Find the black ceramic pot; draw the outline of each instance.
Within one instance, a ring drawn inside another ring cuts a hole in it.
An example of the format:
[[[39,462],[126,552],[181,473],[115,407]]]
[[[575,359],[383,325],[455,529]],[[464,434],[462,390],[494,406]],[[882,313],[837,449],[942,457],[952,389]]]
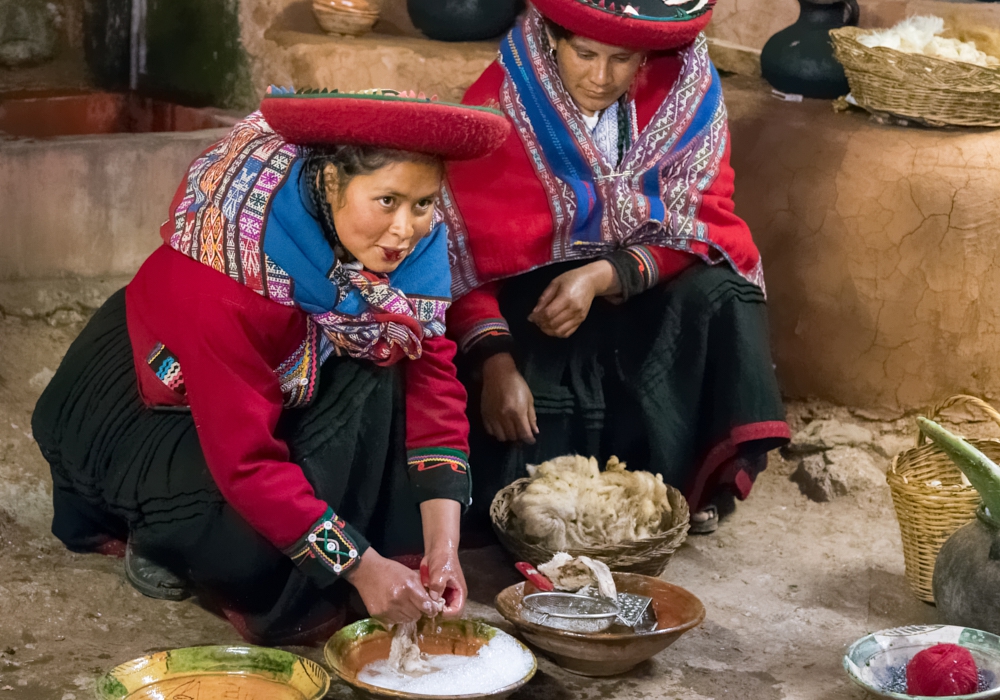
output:
[[[407,8],[414,25],[429,38],[442,41],[475,41],[488,39],[499,36],[511,27],[519,13],[524,9],[524,0],[407,0]]]
[[[934,600],[946,624],[970,627],[1000,635],[1000,523],[993,521],[981,508],[975,520],[959,529],[945,542],[936,560],[933,578]]]
[[[835,57],[829,33],[831,29],[857,25],[861,13],[856,0],[838,0],[823,2],[808,0],[799,0],[800,16],[795,24],[780,31],[770,38],[762,50],[761,63],[763,77],[778,91],[814,98],[832,99],[847,94],[849,88],[843,68]]]

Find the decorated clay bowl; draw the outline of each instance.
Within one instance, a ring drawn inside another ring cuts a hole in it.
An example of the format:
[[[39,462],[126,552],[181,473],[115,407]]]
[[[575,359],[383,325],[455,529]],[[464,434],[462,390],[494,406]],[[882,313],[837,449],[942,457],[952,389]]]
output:
[[[937,626],[911,626],[885,630],[863,637],[850,646],[843,660],[844,667],[851,679],[874,696],[902,700],[925,700],[925,696],[915,696],[886,689],[916,653],[940,643],[956,644],[964,647],[970,651],[976,662],[985,689],[973,694],[950,696],[952,700],[985,700],[989,698],[1000,698],[1000,636],[967,627],[941,625]]]
[[[313,0],[313,10],[317,21],[325,32],[338,35],[351,36],[359,36],[370,31],[379,18],[379,12],[363,0]]]
[[[651,606],[656,618],[656,627],[653,631],[639,633],[617,624],[602,632],[591,633],[573,632],[540,625],[525,619],[523,601],[524,596],[538,591],[531,583],[523,582],[507,588],[496,597],[495,604],[501,615],[514,625],[520,636],[568,671],[587,676],[611,676],[626,672],[665,649],[687,631],[699,625],[705,617],[705,609],[699,599],[686,590],[653,577],[640,574],[613,573],[618,592],[642,595],[652,598]]]
[[[319,664],[285,651],[252,646],[207,646],[185,648],[151,654],[117,666],[97,681],[97,697],[101,700],[159,700],[163,698],[189,698],[203,700],[233,697],[243,698],[256,697],[271,700],[318,700],[326,695],[330,686],[330,676]]]
[[[399,698],[425,700],[432,696],[382,688],[368,684],[358,679],[358,675],[367,664],[389,658],[392,635],[382,624],[373,619],[364,619],[340,630],[326,644],[324,654],[328,665],[340,679],[351,686],[358,695],[365,698]],[[471,620],[431,620],[423,617],[417,627],[417,642],[422,652],[432,655],[447,654],[473,656],[501,631],[483,622]],[[530,671],[519,681],[488,694],[434,695],[438,700],[470,700],[485,699],[498,700],[508,697],[528,682],[538,669],[533,656]]]

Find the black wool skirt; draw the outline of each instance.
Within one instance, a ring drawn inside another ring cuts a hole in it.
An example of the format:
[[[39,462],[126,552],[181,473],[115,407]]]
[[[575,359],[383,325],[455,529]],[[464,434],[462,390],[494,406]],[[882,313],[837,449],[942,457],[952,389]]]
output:
[[[126,322],[124,289],[104,304],[70,348],[57,373],[37,403],[32,420],[33,433],[52,470],[55,535],[74,551],[92,551],[111,539],[133,538],[143,554],[185,579],[203,601],[225,612],[247,638],[257,643],[290,644],[320,637],[342,623],[349,587],[343,580],[322,588],[302,573],[283,553],[250,527],[222,496],[207,467],[190,411],[147,408],[140,399]],[[331,357],[323,366],[316,396],[308,407],[284,411],[277,434],[288,443],[292,461],[300,466],[317,494],[386,556],[422,552],[419,509],[406,474],[405,401],[400,371],[348,358]]]
[[[766,452],[788,442],[788,428],[770,351],[766,303],[762,291],[725,266],[694,265],[673,279],[617,305],[597,298],[585,322],[567,339],[549,337],[527,320],[540,295],[555,277],[584,263],[574,262],[545,267],[506,281],[498,301],[516,343],[517,363],[533,395],[539,431],[535,445],[498,442],[484,431],[480,410],[482,384],[479,369],[467,359],[460,365],[460,377],[469,391],[470,458],[475,470],[473,505],[466,524],[479,528],[488,522],[488,508],[498,489],[527,474],[525,466],[573,453],[597,457],[602,465],[612,454],[627,462],[629,468],[657,473],[687,496],[693,510],[716,501],[732,503],[733,497],[745,498],[766,461]]]

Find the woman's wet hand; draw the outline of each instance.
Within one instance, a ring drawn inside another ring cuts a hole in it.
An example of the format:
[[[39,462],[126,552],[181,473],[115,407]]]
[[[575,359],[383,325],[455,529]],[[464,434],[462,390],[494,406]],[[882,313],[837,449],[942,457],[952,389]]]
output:
[[[509,353],[499,353],[488,358],[483,364],[483,388],[481,402],[481,411],[484,427],[487,433],[501,442],[523,441],[533,445],[538,431],[532,393]]]
[[[618,286],[617,276],[612,265],[608,261],[600,260],[566,272],[555,278],[542,293],[528,320],[535,324],[546,334],[553,337],[566,338],[573,334],[587,317],[595,297],[614,294]]]
[[[425,500],[420,505],[423,538],[425,546],[425,554],[420,567],[421,579],[431,598],[438,605],[445,618],[458,617],[463,611],[467,597],[467,586],[458,556],[462,507],[458,501],[442,498]]]
[[[381,556],[372,547],[364,552],[356,568],[346,575],[347,580],[356,588],[369,614],[373,617],[385,622],[395,624],[417,621],[421,616],[434,616],[439,609],[421,582],[419,574],[400,563]]]
[[[467,586],[459,560],[457,547],[435,547],[428,550],[421,566],[421,571],[426,573],[424,584],[432,600],[439,605],[443,605],[442,614],[445,618],[457,618],[463,612],[468,593]]]

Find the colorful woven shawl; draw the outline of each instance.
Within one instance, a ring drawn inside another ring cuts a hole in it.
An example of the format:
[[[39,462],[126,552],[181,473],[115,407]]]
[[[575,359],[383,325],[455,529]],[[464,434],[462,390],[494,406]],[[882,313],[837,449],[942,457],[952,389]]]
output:
[[[421,357],[423,338],[443,335],[445,314],[450,302],[450,280],[444,227],[439,225],[426,236],[395,271],[385,276],[339,263],[327,240],[301,182],[301,150],[275,133],[258,112],[238,124],[227,137],[192,163],[165,237],[171,247],[207,265],[277,303],[301,308],[309,314],[307,335],[302,348],[280,367],[288,404],[300,405],[310,398],[297,386],[311,387],[316,368],[331,352],[387,364]]]
[[[634,100],[629,103],[632,144],[618,167],[597,150],[579,111],[563,85],[548,47],[542,16],[533,8],[502,42],[499,61],[506,75],[499,92],[499,106],[514,126],[534,171],[523,176],[537,178],[547,194],[548,207],[552,222],[551,262],[595,258],[637,243],[663,246],[696,254],[709,263],[729,262],[742,276],[763,287],[759,254],[747,230],[725,231],[718,238],[698,216],[703,194],[716,178],[728,148],[728,126],[719,77],[710,60],[704,34],[679,52],[683,62],[680,74],[647,127],[638,133]],[[449,229],[453,267],[453,295],[457,297],[504,274],[490,274],[490,261],[476,260],[470,235],[492,237],[517,236],[493,224],[464,219],[463,204],[474,198],[495,198],[497,215],[512,204],[489,183],[489,157],[466,167],[461,180],[451,177],[442,197],[443,213]],[[471,167],[482,164],[482,182],[467,176]]]

